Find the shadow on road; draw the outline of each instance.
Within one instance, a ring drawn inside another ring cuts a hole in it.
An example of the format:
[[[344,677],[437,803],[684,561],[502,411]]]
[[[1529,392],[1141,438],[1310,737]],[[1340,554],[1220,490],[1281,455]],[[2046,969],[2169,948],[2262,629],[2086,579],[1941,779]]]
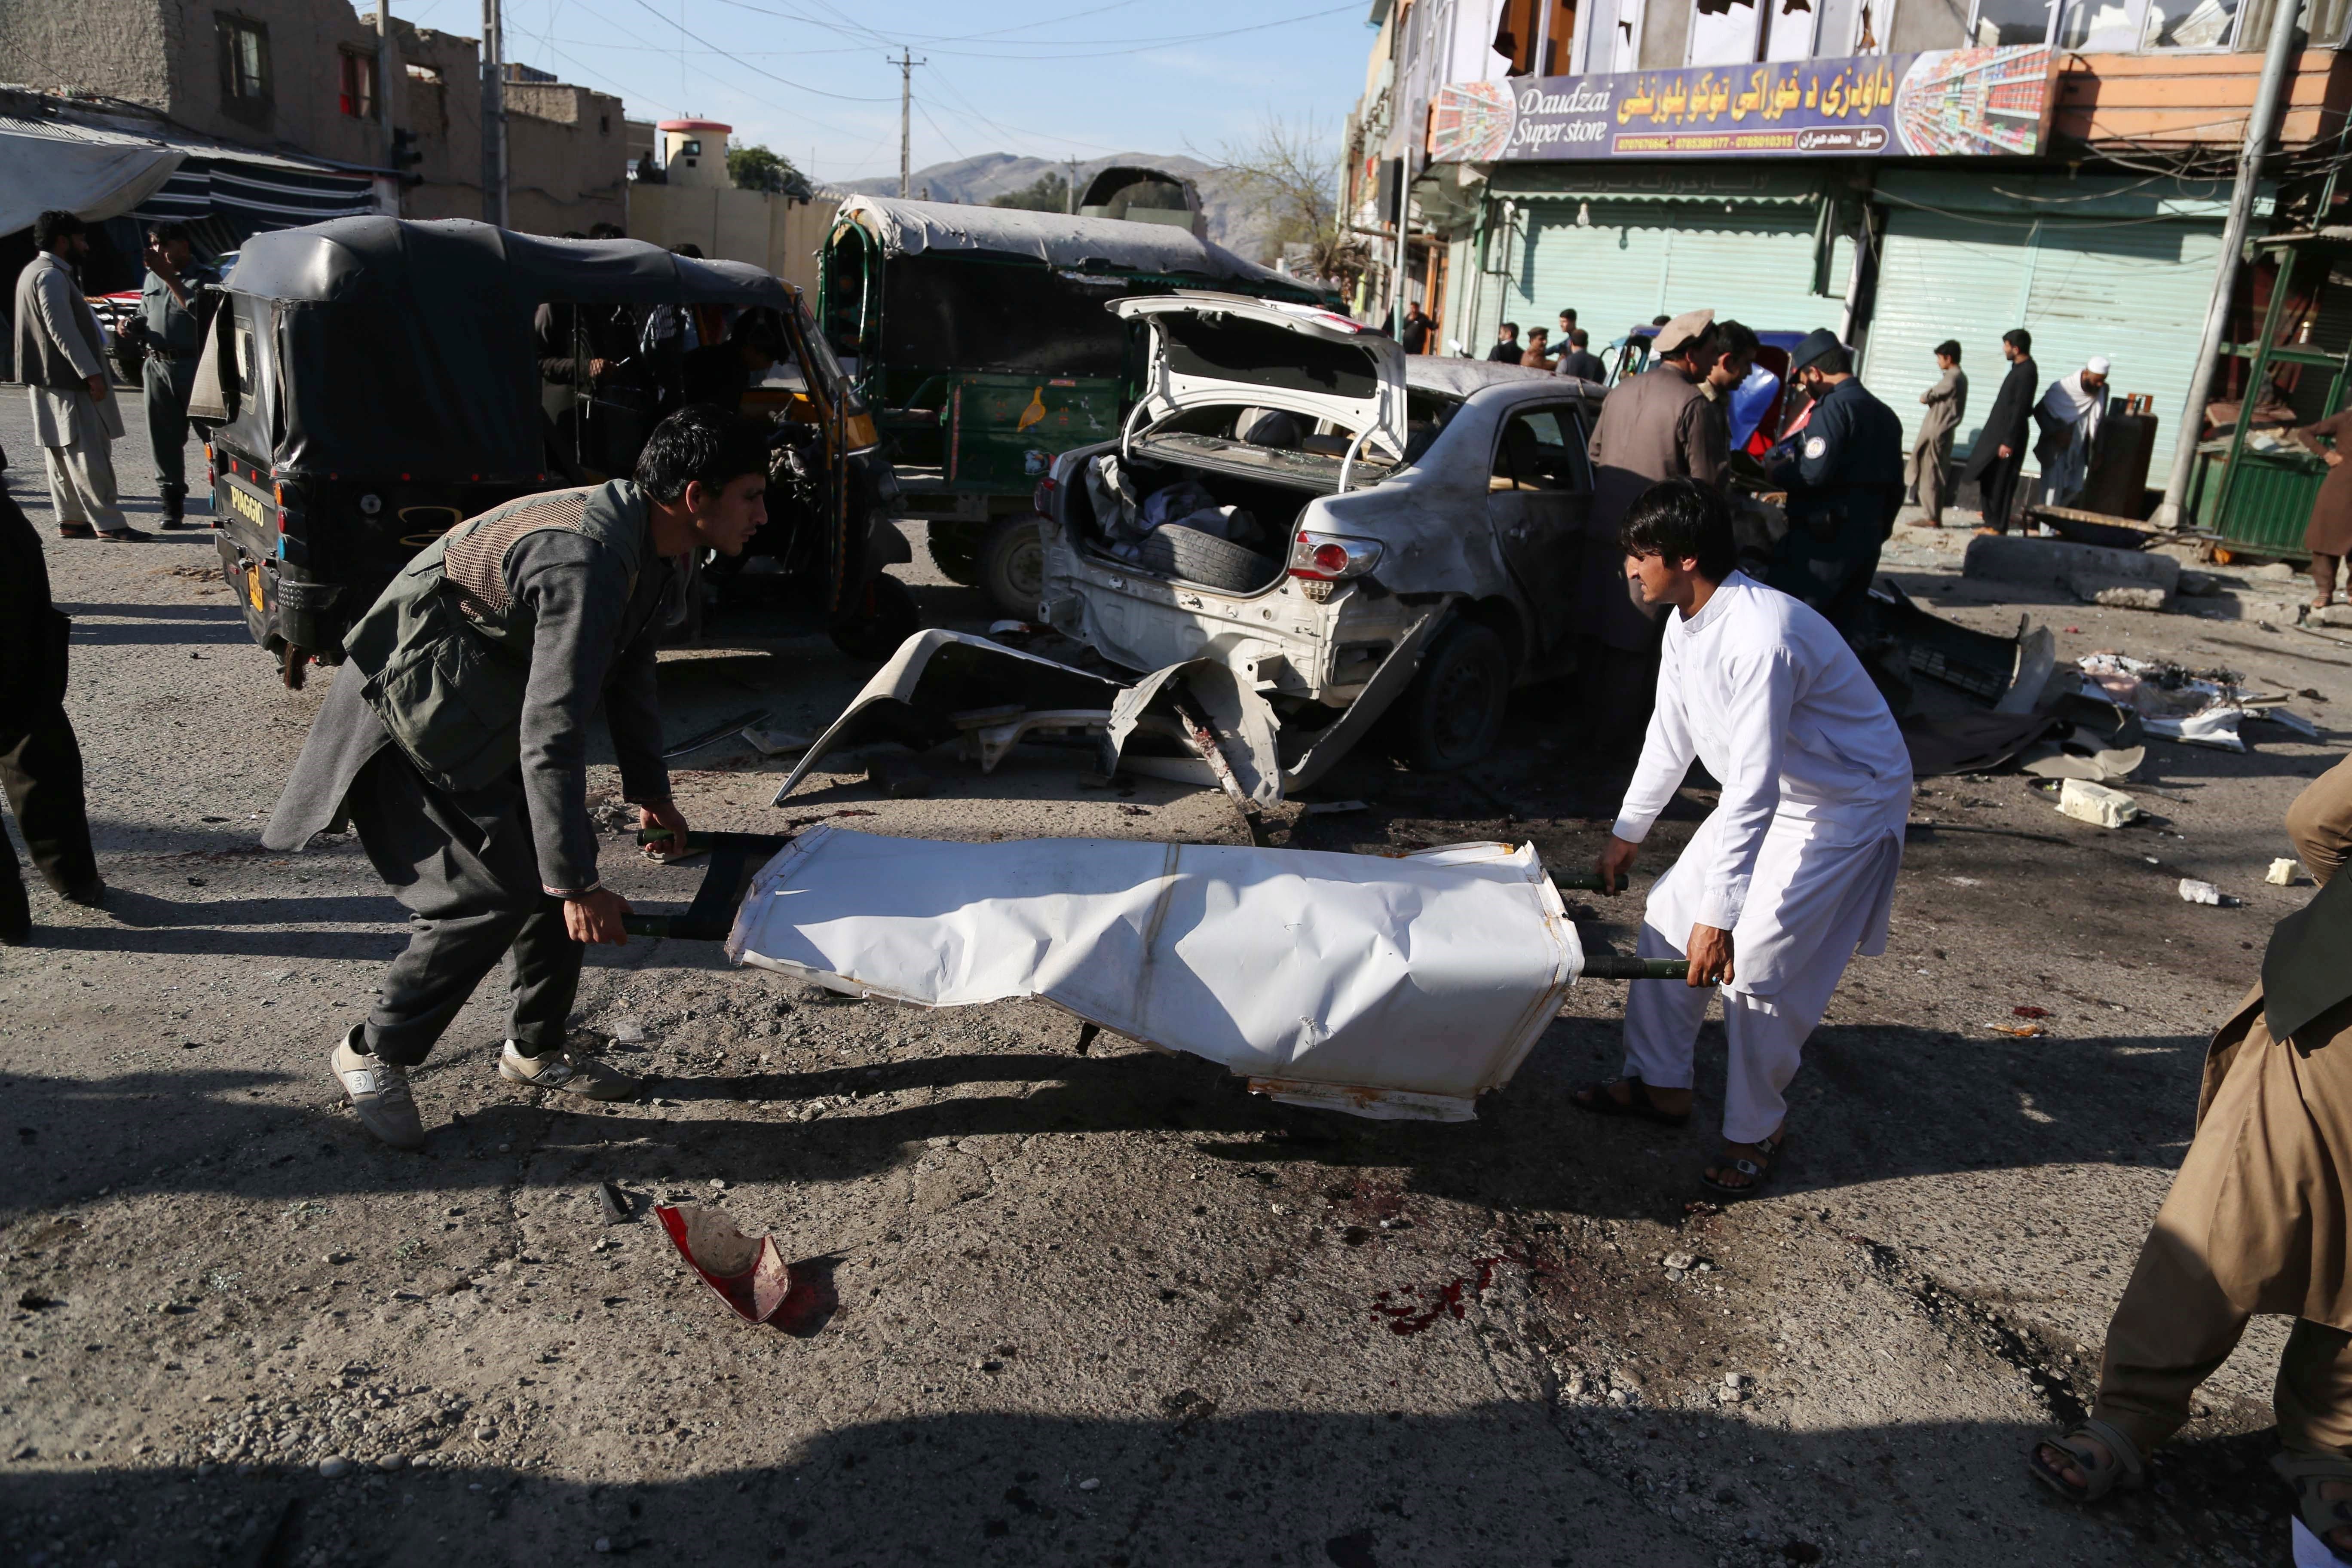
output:
[[[1774,1435],[1714,1414],[1504,1401],[1450,1416],[1248,1408],[1264,1394],[1223,1387],[1209,1367],[1160,1387],[1101,1388],[1091,1397],[1139,1414],[1087,1419],[973,1412],[865,1420],[793,1441],[794,1415],[717,1408],[730,1383],[681,1393],[669,1430],[583,1431],[567,1444],[565,1478],[489,1459],[465,1443],[431,1468],[322,1479],[314,1465],[128,1471],[21,1461],[0,1481],[0,1511],[16,1519],[27,1563],[122,1561],[153,1564],[450,1562],[537,1564],[630,1555],[653,1563],[892,1565],[914,1563],[1260,1564],[1382,1568],[1476,1563],[1528,1568],[1698,1568],[1716,1563],[2126,1564],[2173,1557],[2212,1563],[2284,1560],[2284,1491],[2260,1465],[2275,1444],[2270,1433],[2183,1443],[2157,1460],[2158,1487],[2087,1515],[2040,1494],[2021,1473],[2024,1426],[1948,1421]],[[596,1384],[625,1371],[555,1368],[540,1394],[595,1396]],[[763,1464],[731,1447],[730,1440],[790,1457]]]

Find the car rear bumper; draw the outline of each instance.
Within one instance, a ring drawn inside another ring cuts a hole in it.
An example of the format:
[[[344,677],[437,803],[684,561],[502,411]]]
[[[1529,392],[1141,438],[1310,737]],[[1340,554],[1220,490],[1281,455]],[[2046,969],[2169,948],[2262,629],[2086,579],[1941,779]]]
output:
[[[1130,670],[1148,671],[1209,656],[1255,679],[1258,689],[1343,708],[1354,702],[1387,655],[1432,606],[1402,605],[1393,595],[1367,594],[1358,584],[1340,584],[1326,601],[1308,596],[1307,582],[1285,574],[1267,589],[1244,595],[1162,579],[1073,546],[1058,523],[1046,523],[1043,604],[1050,625]]]

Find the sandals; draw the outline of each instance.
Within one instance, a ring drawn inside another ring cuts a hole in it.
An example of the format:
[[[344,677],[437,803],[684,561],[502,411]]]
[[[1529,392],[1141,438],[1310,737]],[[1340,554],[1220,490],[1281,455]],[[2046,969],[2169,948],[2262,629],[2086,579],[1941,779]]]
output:
[[[87,521],[75,522],[62,522],[58,525],[58,533],[60,538],[73,540],[83,540],[96,538],[96,530]]]
[[[1664,1110],[1651,1100],[1648,1087],[1638,1076],[1623,1077],[1580,1085],[1571,1092],[1570,1104],[1579,1110],[1593,1115],[1611,1118],[1630,1117],[1649,1121],[1672,1129],[1685,1126],[1690,1117],[1687,1110],[1678,1114]],[[1628,1100],[1621,1102],[1609,1091],[1612,1085],[1621,1081],[1628,1085],[1631,1092]]]
[[[1713,1193],[1736,1199],[1751,1197],[1762,1192],[1769,1184],[1789,1137],[1785,1131],[1769,1138],[1757,1141],[1755,1146],[1760,1159],[1738,1158],[1730,1162],[1728,1169],[1747,1178],[1743,1184],[1728,1184],[1703,1170],[1700,1175],[1701,1184]]]
[[[2321,1496],[2321,1485],[2329,1481],[2352,1483],[2352,1458],[2282,1451],[2272,1459],[2272,1468],[2294,1489],[2299,1520],[2326,1550],[2342,1560],[2352,1547],[2339,1545],[2329,1532],[2352,1530],[2352,1497],[2329,1500]]]
[[[2137,1489],[2144,1480],[2144,1468],[2136,1447],[2118,1428],[2091,1416],[2063,1436],[2038,1439],[2028,1450],[2029,1469],[2033,1476],[2066,1500],[2077,1503],[2096,1503],[2116,1491]],[[2076,1469],[2085,1478],[2079,1483],[2067,1481],[2058,1467],[2044,1459],[2042,1451],[2044,1446],[2063,1449],[2074,1456]],[[2095,1441],[2105,1452],[2092,1448],[2085,1439]],[[2352,1465],[2338,1473],[2352,1478]]]

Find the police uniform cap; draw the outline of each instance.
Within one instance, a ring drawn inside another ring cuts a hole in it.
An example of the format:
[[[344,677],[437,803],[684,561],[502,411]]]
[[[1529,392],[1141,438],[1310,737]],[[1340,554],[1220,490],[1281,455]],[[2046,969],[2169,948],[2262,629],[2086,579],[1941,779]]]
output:
[[[1674,317],[1657,331],[1654,347],[1656,353],[1665,355],[1676,354],[1703,337],[1714,322],[1715,311],[1710,309],[1689,311]]]
[[[1810,331],[1790,354],[1789,371],[1791,376],[1843,346],[1837,333],[1831,329],[1820,328]]]

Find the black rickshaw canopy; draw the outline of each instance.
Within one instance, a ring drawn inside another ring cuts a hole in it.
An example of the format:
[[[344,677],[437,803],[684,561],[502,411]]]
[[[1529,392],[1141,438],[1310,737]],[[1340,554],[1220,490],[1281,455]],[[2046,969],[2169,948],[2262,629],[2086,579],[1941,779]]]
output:
[[[714,304],[794,310],[797,290],[749,263],[682,258],[643,240],[567,240],[515,233],[482,222],[361,216],[255,235],[242,250],[226,287],[237,309],[221,311],[191,409],[201,416],[206,393],[217,397],[227,433],[247,450],[270,452],[275,473],[288,478],[355,472],[481,480],[536,477],[548,468],[532,314],[541,303],[593,305]]]

